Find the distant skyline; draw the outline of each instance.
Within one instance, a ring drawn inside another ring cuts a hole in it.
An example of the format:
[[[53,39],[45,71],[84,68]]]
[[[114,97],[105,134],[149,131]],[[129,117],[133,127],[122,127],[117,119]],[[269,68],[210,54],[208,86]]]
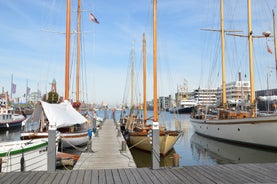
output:
[[[85,94],[82,99],[91,103],[97,103],[120,104],[130,98],[129,79],[132,45],[134,41],[135,81],[135,98],[137,102],[142,102],[142,33],[146,32],[147,45],[148,79],[147,100],[152,100],[152,0],[129,1],[123,0],[114,1],[110,0],[101,1],[97,0],[82,0],[82,48],[83,52],[82,59],[83,69],[82,82],[81,94]],[[16,86],[16,92],[12,97],[22,97],[26,92],[26,82],[33,93],[39,89],[43,94],[51,89],[50,83],[55,79],[57,83],[57,92],[64,97],[65,29],[65,16],[66,0],[61,1],[53,0],[11,0],[7,1],[0,1],[0,33],[1,41],[0,45],[1,85],[6,91],[11,91],[11,75]],[[204,0],[200,1],[188,0],[158,0],[158,96],[174,95],[177,91],[177,87],[183,84],[187,79],[189,91],[200,88],[216,88],[221,86],[220,49],[220,40],[219,33],[199,30],[203,28],[219,29],[219,0]],[[272,38],[254,40],[255,80],[255,89],[276,88],[276,80],[274,54],[269,54],[266,49],[266,44],[273,50]],[[227,83],[238,79],[238,72],[245,76],[244,80],[249,80],[247,38],[234,38],[226,35],[226,58],[228,74]],[[253,26],[253,33],[261,35],[263,31],[273,31],[271,10],[276,8],[277,0],[252,0]],[[243,34],[247,34],[247,11],[246,0],[235,0],[229,1],[225,0],[225,29],[243,30]],[[72,4],[72,22],[71,26],[72,32],[76,31],[76,1],[71,0]],[[72,52],[71,58],[73,62],[71,79],[75,74],[75,61],[76,53]],[[99,24],[89,21],[89,13],[93,13],[99,22]],[[72,34],[71,45],[71,51],[76,49],[75,34]],[[70,96],[74,98],[74,82],[72,78]]]

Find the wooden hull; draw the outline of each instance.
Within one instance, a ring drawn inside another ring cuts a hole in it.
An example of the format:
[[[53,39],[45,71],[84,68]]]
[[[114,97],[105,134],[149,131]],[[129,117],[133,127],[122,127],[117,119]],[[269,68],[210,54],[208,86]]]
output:
[[[48,143],[47,139],[38,139],[36,140],[17,141],[11,142],[6,142],[0,143],[0,157],[2,157],[2,172],[20,172],[21,170],[21,166],[22,154],[24,157],[24,171],[46,171],[47,169],[47,147]]]
[[[129,142],[130,146],[135,146],[135,147],[145,151],[149,151],[149,153],[152,149],[152,145],[150,143],[150,139],[151,138],[147,137],[147,133],[129,133]],[[169,151],[173,149],[174,144],[175,144],[179,137],[179,135],[176,131],[176,133],[170,134],[166,134],[160,135],[160,154],[162,155],[166,155]]]
[[[193,119],[192,117],[190,120],[195,132],[209,137],[235,142],[241,143],[272,148],[277,149],[277,116],[267,116],[263,117],[249,118],[237,119],[215,120]]]

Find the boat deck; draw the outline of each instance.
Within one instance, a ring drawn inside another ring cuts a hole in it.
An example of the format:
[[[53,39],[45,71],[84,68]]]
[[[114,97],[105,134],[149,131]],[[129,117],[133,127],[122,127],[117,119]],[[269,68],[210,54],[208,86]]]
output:
[[[72,170],[93,169],[103,169],[126,168],[135,168],[136,165],[123,137],[120,131],[118,134],[118,130],[112,119],[106,119],[101,127],[98,131],[98,136],[92,138],[92,152],[88,152],[82,153],[79,159]],[[122,152],[122,142],[124,142],[126,146],[126,152],[124,149]]]
[[[122,184],[120,183],[129,184],[158,184],[162,183],[165,184],[170,183],[174,184],[189,183],[193,183],[197,184],[202,183],[212,184],[217,183],[233,183],[237,184],[242,183],[277,183],[277,163],[271,163],[269,164],[234,164],[210,166],[191,166],[176,168],[162,168],[154,170],[149,168],[136,168],[116,169],[82,170],[60,171],[51,173],[43,172],[20,172],[0,173],[0,183],[11,184],[35,184],[39,183],[44,184],[44,183],[51,184],[57,183],[62,184],[68,183],[77,184],[95,183],[108,184],[115,183]]]

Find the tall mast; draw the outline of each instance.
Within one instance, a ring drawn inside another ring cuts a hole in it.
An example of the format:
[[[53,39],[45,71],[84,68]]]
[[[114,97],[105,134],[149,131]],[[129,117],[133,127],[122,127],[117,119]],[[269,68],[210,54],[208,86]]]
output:
[[[146,42],[145,33],[143,33],[143,95],[144,101],[143,99],[144,108],[143,106],[144,110],[144,125],[146,125],[147,111],[146,96]]]
[[[222,59],[222,104],[224,109],[226,109],[226,82],[225,65],[225,47],[224,26],[224,11],[223,0],[221,0],[220,3],[220,17],[221,31],[220,29],[221,35],[221,45],[222,55],[221,53]]]
[[[132,57],[131,72],[131,108],[133,106],[133,102],[134,90],[133,92],[134,88],[134,41],[132,44]]]
[[[154,114],[152,130],[152,155],[151,153],[152,161],[152,169],[158,169],[160,165],[160,139],[159,141],[160,134],[158,118],[158,114],[157,97],[157,17],[156,19],[157,11],[157,0],[153,0],[153,85],[154,89],[153,90],[154,95],[153,99],[154,103]]]
[[[76,56],[77,54],[76,67],[76,102],[79,102],[80,100],[80,44],[81,30],[80,26],[81,22],[81,14],[80,10],[81,4],[81,0],[78,0],[77,18],[77,52]]]
[[[13,90],[14,86],[13,81],[13,73],[11,76],[11,87],[10,98],[12,99]]]
[[[275,56],[276,71],[276,79],[277,77],[277,54],[276,39],[276,23],[274,10],[272,10],[273,17],[273,21],[274,33],[274,42]]]
[[[248,5],[248,33],[249,51],[249,59],[250,83],[250,96],[251,112],[251,116],[254,117],[255,117],[256,113],[255,112],[255,102],[254,79],[254,75],[253,58],[253,37],[252,32],[253,34],[252,27],[252,20],[251,11],[252,13],[251,6],[251,0],[248,0],[247,7]]]
[[[71,0],[67,0],[66,20],[66,48],[65,65],[65,100],[68,100],[69,98],[69,78],[70,60],[70,26],[71,16],[70,18],[71,12]]]
[[[154,89],[152,90],[154,91],[153,93],[154,109],[154,122],[158,122],[158,114],[157,97],[157,21],[156,17],[157,11],[157,0],[153,0],[153,85]]]

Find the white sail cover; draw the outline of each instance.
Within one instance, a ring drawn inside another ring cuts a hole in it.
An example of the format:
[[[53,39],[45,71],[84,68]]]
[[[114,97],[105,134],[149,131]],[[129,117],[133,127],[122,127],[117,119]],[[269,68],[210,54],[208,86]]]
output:
[[[50,104],[46,102],[42,101],[41,102],[42,106],[45,114],[49,122],[49,125],[52,126],[56,126],[56,128],[59,128],[69,126],[76,124],[82,124],[86,122],[88,120],[87,119],[73,108],[70,102],[66,101],[63,102],[59,104]]]

